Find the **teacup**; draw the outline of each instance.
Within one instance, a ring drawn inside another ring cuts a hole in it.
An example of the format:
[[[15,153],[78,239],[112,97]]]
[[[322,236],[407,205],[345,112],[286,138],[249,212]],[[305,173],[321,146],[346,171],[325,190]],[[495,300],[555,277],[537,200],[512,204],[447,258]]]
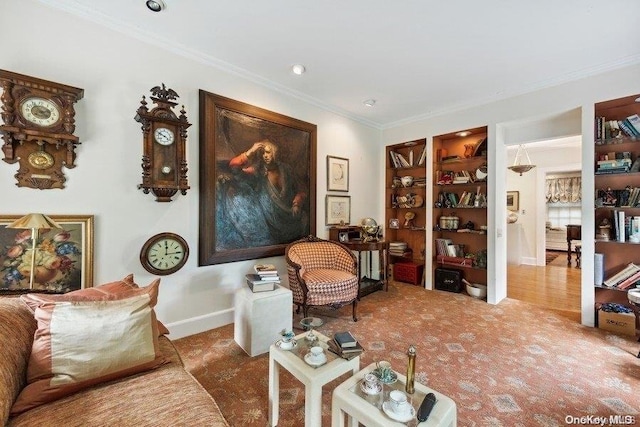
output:
[[[381,362],[377,362],[377,368],[376,370],[378,374],[379,378],[382,382],[388,382],[392,380],[393,378],[393,370],[391,367],[391,363],[387,361],[379,361]]]
[[[394,413],[401,414],[406,414],[410,409],[410,405],[408,401],[405,393],[399,390],[392,390],[389,394],[389,400],[391,409]]]
[[[379,380],[377,376],[371,373],[369,373],[364,376],[364,385],[367,392],[369,392],[374,393],[379,391]]]
[[[310,348],[310,355],[311,353],[310,359],[315,362],[320,362],[324,361],[326,356],[325,356],[323,348],[319,346],[315,346]]]

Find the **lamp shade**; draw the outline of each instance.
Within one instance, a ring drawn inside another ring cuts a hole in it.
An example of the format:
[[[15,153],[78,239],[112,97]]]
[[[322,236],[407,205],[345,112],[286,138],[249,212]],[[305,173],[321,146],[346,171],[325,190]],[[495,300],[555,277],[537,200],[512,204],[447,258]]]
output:
[[[20,229],[62,229],[63,227],[46,215],[38,213],[32,213],[26,215],[22,217],[10,224],[6,226],[7,228]]]

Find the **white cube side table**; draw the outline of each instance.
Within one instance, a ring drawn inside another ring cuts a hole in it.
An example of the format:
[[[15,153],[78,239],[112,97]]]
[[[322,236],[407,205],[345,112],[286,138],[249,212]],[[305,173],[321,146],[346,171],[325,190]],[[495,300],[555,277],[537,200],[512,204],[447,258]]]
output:
[[[388,399],[389,390],[396,387],[383,386],[383,391],[381,395],[364,397],[357,390],[364,376],[376,368],[377,364],[373,363],[339,385],[332,392],[332,427],[344,427],[346,415],[349,425],[362,425],[368,427],[402,427],[408,424],[394,421],[386,415],[380,407],[384,399]],[[426,421],[417,424],[417,419],[412,420],[411,424],[420,427],[457,427],[457,408],[455,402],[449,397],[419,383],[415,382],[416,395],[424,396],[430,392],[435,394],[437,401],[430,415]],[[403,374],[397,373],[398,380],[396,384],[403,390],[406,378]],[[422,396],[418,401],[412,402],[414,409],[418,409],[422,401]]]
[[[280,332],[284,329],[292,331],[292,291],[277,284],[275,290],[255,293],[246,285],[236,291],[235,298],[234,327],[234,339],[249,356],[256,356],[268,352],[270,345],[281,338]]]

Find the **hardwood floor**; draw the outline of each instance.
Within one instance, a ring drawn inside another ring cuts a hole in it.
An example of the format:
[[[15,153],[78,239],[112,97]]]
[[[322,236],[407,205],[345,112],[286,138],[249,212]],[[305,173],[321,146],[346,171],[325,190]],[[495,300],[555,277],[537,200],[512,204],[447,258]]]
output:
[[[572,267],[567,267],[566,253],[561,253],[559,257],[546,266],[516,265],[508,264],[507,269],[507,297],[554,309],[562,315],[578,322],[581,322],[581,269],[575,267],[575,261],[572,261]]]

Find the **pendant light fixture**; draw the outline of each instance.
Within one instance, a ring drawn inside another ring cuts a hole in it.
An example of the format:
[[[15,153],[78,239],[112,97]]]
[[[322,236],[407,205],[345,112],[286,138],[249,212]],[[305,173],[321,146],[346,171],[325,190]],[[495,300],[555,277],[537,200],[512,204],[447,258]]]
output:
[[[536,167],[532,164],[529,156],[523,144],[520,144],[517,151],[514,161],[513,165],[507,168],[517,173],[521,176],[524,173]],[[522,155],[523,151],[526,158],[527,163],[522,163]]]

